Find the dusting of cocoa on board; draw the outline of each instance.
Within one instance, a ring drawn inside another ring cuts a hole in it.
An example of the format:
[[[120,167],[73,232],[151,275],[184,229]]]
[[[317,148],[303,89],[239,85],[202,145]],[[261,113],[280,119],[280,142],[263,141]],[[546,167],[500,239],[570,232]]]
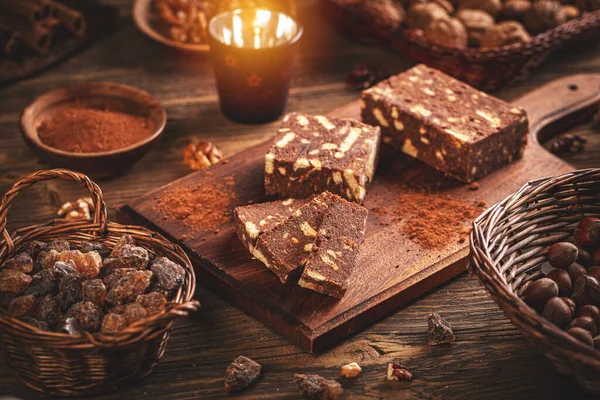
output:
[[[190,233],[194,233],[210,231],[218,232],[218,227],[232,220],[232,213],[229,207],[232,200],[237,197],[233,190],[234,180],[233,175],[222,178],[223,184],[201,185],[189,187],[176,187],[168,189],[155,198],[158,202],[154,210],[162,214],[166,220],[176,220],[182,222],[184,226],[189,228]]]

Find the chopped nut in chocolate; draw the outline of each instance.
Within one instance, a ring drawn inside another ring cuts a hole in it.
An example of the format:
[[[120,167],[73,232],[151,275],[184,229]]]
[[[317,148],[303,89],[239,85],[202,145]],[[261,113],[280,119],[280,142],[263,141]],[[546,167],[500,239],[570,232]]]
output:
[[[238,356],[227,368],[225,374],[225,391],[229,394],[237,393],[247,388],[260,376],[261,370],[261,365],[254,361],[244,356]]]
[[[343,395],[343,389],[339,383],[334,380],[328,380],[318,375],[294,374],[294,381],[298,387],[303,397],[308,399],[327,400],[334,400],[341,399]]]
[[[199,170],[207,168],[221,161],[222,159],[222,154],[220,150],[210,142],[199,141],[188,144],[184,149],[183,152],[184,163],[193,170]]]
[[[454,342],[455,336],[453,332],[450,324],[437,313],[432,313],[427,317],[428,323],[428,341],[429,345],[435,345],[446,344]]]

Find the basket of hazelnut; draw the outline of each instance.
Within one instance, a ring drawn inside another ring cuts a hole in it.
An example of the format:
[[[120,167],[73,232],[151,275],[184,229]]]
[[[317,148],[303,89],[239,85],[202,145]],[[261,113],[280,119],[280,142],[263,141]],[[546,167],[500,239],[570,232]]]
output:
[[[573,375],[589,391],[600,395],[600,256],[600,169],[587,169],[529,182],[513,194],[489,209],[474,221],[471,236],[471,250],[469,266],[505,314],[538,348],[560,372]]]
[[[367,1],[345,0],[321,0],[327,16],[346,34],[356,39],[374,41],[401,53],[408,53],[415,61],[427,64],[483,90],[495,90],[524,79],[553,52],[576,44],[595,43],[600,39],[600,0],[571,0],[381,0]]]
[[[29,387],[53,395],[82,395],[97,394],[113,390],[149,374],[162,356],[175,320],[197,309],[200,303],[192,299],[195,288],[195,276],[189,259],[181,249],[158,234],[141,227],[120,225],[107,220],[107,211],[100,188],[85,175],[62,169],[35,172],[20,180],[5,194],[0,205],[0,326],[0,338],[7,360],[13,371]],[[94,208],[94,217],[81,220],[60,219],[20,229],[11,234],[7,233],[7,214],[11,205],[22,191],[36,183],[54,179],[75,181],[90,193]]]

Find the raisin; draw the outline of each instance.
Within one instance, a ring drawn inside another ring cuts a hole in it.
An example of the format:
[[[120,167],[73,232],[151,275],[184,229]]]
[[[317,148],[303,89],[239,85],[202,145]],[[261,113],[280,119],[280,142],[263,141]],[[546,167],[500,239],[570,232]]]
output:
[[[130,268],[134,268],[140,270],[146,269],[149,261],[149,255],[147,250],[141,247],[128,245],[125,245],[120,249],[118,258],[121,263],[124,267]]]
[[[82,330],[82,329],[77,319],[72,317],[67,317],[69,318],[66,318],[58,325],[57,330],[59,332],[66,333],[72,335],[80,335]]]
[[[169,293],[177,289],[182,285],[185,278],[185,270],[179,265],[164,257],[157,257],[152,264],[151,269],[154,275],[154,285],[157,290],[164,291]]]
[[[70,243],[66,240],[55,240],[53,241],[49,242],[46,250],[54,250],[58,252],[68,251],[72,248],[71,247]]]
[[[127,324],[129,325],[135,322],[142,320],[147,317],[147,312],[145,308],[141,304],[137,303],[130,303],[125,306],[124,314],[123,315],[126,320]]]
[[[59,259],[59,255],[60,253],[55,250],[44,250],[39,253],[37,260],[37,263],[41,269],[52,268]]]
[[[102,259],[99,254],[95,251],[84,253],[78,250],[73,250],[71,251],[64,251],[59,254],[59,260],[62,261],[72,260],[75,264],[77,268],[86,279],[93,279],[99,275],[102,264]]]
[[[104,305],[107,291],[105,286],[101,279],[95,279],[91,280],[83,281],[82,286],[83,300],[93,303],[99,307],[103,307]]]
[[[106,299],[110,304],[123,304],[134,299],[145,291],[150,284],[150,281],[152,277],[152,272],[144,270],[142,271],[136,271],[121,278],[108,293]]]
[[[59,280],[68,275],[77,275],[82,276],[75,264],[71,259],[66,261],[57,261],[51,269],[48,270],[52,272],[54,279]]]
[[[64,310],[68,309],[72,304],[79,302],[83,299],[82,286],[84,279],[82,275],[67,275],[62,278],[59,284],[59,289],[58,298],[62,308]]]
[[[101,331],[104,333],[112,333],[117,332],[127,327],[127,323],[126,319],[123,315],[119,314],[110,313],[105,315],[102,322]]]
[[[14,317],[31,316],[35,310],[36,304],[36,300],[34,296],[30,295],[18,297],[11,302],[8,308],[8,313]]]
[[[33,318],[28,316],[25,316],[18,319],[38,329],[46,331],[50,329],[47,323]]]
[[[25,292],[25,296],[26,295],[42,296],[48,294],[56,294],[58,290],[58,283],[51,269],[43,269],[33,275],[31,283]]]
[[[53,326],[60,322],[62,315],[58,302],[55,296],[50,295],[46,295],[39,299],[37,308],[32,316],[36,319],[42,321],[46,323],[50,326]]]
[[[3,268],[5,269],[0,270],[0,291],[6,292],[10,292],[18,295],[24,293],[32,281],[32,277],[20,271],[7,268]]]
[[[314,399],[322,399],[333,400],[340,399],[343,394],[343,389],[337,381],[333,380],[328,380],[318,375],[314,375],[294,374],[294,382],[296,383],[302,394],[305,398]]]
[[[103,281],[105,285],[109,290],[116,286],[120,279],[128,275],[133,274],[137,270],[128,268],[119,268],[104,278]]]
[[[235,393],[243,390],[250,386],[260,375],[261,369],[261,365],[254,361],[244,356],[239,356],[227,367],[225,375],[225,389],[227,393]]]
[[[135,245],[135,242],[131,235],[125,234],[119,239],[113,248],[110,255],[112,257],[118,257],[121,248],[126,245]]]
[[[81,251],[84,253],[95,251],[103,258],[106,258],[110,256],[111,251],[107,246],[102,243],[98,242],[83,242],[81,246]]]
[[[20,271],[24,273],[28,273],[32,272],[33,268],[33,261],[30,255],[24,252],[23,252],[16,255],[12,258],[6,261],[3,268],[8,268]]]
[[[8,309],[9,304],[17,297],[15,294],[8,292],[0,292],[0,306],[4,309]]]
[[[157,292],[151,292],[153,293],[139,295],[136,299],[136,302],[142,305],[147,311],[149,316],[157,314],[161,312],[165,309],[167,301],[166,297],[162,294]]]
[[[83,330],[93,332],[100,330],[103,317],[101,310],[93,303],[84,301],[74,305],[69,309],[65,315],[67,318],[71,317],[75,318]]]

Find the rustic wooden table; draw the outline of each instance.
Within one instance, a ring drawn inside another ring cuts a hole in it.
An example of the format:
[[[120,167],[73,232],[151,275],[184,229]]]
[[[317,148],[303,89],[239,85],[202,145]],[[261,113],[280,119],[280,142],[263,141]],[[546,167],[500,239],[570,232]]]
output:
[[[342,382],[350,398],[383,398],[406,399],[428,398],[531,399],[587,398],[586,394],[573,379],[558,374],[503,315],[474,277],[465,273],[326,352],[314,355],[305,353],[203,287],[198,288],[196,297],[202,301],[202,310],[176,326],[165,356],[152,375],[129,388],[102,398],[109,399],[153,398],[164,399],[223,398],[223,372],[230,361],[240,354],[253,358],[263,365],[264,374],[256,386],[239,397],[259,399],[299,397],[292,379],[293,373],[317,373],[329,378],[337,378],[340,365],[357,360],[365,371],[358,380]],[[50,89],[81,81],[107,80],[131,84],[153,93],[167,108],[169,120],[163,140],[125,176],[100,182],[113,218],[115,207],[190,172],[182,162],[181,151],[193,136],[215,142],[227,156],[272,136],[276,123],[252,126],[237,124],[227,120],[219,112],[214,81],[208,57],[175,53],[143,36],[130,21],[130,0],[104,0],[121,8],[121,22],[117,33],[49,72],[0,90],[0,192],[4,193],[17,179],[34,170],[45,168],[25,145],[19,134],[18,121],[21,110],[36,96]],[[306,28],[289,103],[288,110],[324,113],[357,98],[358,93],[345,87],[344,78],[355,62],[366,61],[398,73],[411,65],[410,60],[370,46],[362,46],[342,38],[327,26],[320,15],[316,0],[302,3],[300,17]],[[73,185],[49,182],[31,188],[9,212],[9,227],[13,229],[50,219],[61,201],[76,198],[82,193]],[[593,48],[554,57],[528,81],[498,93],[500,97],[510,100],[548,81],[567,74],[600,72],[600,44]],[[590,122],[571,129],[589,140],[585,151],[565,157],[576,167],[600,167],[600,131]],[[434,347],[427,346],[426,315],[434,310],[452,322],[457,338],[455,345]],[[3,362],[0,366],[0,394],[26,399],[45,398],[21,384]],[[411,368],[415,378],[411,383],[386,382],[384,377],[387,363],[397,359]]]

